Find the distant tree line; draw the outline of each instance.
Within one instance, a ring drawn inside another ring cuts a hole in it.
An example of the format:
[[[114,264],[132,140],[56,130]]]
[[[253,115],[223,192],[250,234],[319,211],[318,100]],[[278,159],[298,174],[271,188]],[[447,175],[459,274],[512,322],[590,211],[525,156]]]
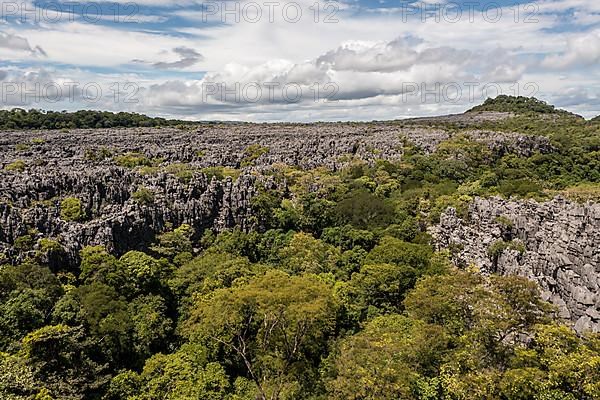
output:
[[[140,114],[123,112],[116,113],[101,111],[95,111],[85,110],[74,112],[60,111],[62,112],[35,110],[37,109],[25,110],[19,108],[10,110],[0,110],[0,129],[73,129],[131,127],[143,127],[166,126],[181,124],[183,121],[169,120],[162,118],[155,118]]]

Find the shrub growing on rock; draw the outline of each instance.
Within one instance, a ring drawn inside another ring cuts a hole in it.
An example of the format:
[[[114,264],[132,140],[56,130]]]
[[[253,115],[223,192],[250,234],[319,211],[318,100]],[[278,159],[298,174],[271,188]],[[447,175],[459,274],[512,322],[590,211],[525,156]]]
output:
[[[114,157],[114,162],[119,166],[127,168],[133,168],[141,166],[149,166],[152,164],[151,160],[142,154],[138,153],[127,153],[122,155]]]
[[[63,200],[60,205],[61,211],[61,218],[68,222],[80,221],[84,219],[85,215],[85,211],[82,204],[81,200],[77,198],[70,197]]]
[[[154,192],[151,190],[145,187],[140,187],[137,191],[132,194],[132,199],[140,205],[148,206],[154,203]]]
[[[26,168],[26,163],[22,160],[17,160],[5,166],[4,170],[8,171],[23,172]]]

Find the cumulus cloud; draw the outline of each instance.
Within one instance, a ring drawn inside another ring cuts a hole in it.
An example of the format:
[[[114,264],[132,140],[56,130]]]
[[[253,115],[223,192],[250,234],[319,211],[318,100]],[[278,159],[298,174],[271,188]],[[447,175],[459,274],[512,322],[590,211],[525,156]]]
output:
[[[14,69],[6,71],[1,71],[0,77],[2,81],[3,96],[2,101],[3,105],[24,107],[29,106],[47,105],[59,102],[65,99],[54,74],[44,69],[27,69],[25,70]]]
[[[231,107],[232,111],[255,109],[259,105],[274,108],[290,104],[321,107],[325,104],[359,102],[375,98],[379,101],[397,103],[409,97],[418,98],[420,92],[435,92],[433,96],[425,95],[425,102],[442,102],[442,97],[461,90],[469,83],[487,78],[499,79],[493,83],[512,83],[521,76],[525,67],[511,62],[508,53],[500,49],[484,54],[454,48],[431,46],[416,38],[401,38],[385,42],[348,42],[311,60],[295,63],[285,60],[272,60],[252,67],[236,63],[227,64],[221,71],[207,72],[201,80],[190,81],[172,80],[150,86],[144,96],[148,106],[155,107],[163,106],[189,110],[201,110]],[[468,68],[467,63],[473,69],[479,69],[478,75]],[[487,61],[494,59],[494,63]]]
[[[114,111],[129,111],[144,112],[135,108],[139,101],[139,84],[134,81],[133,76],[106,74],[100,75],[76,69],[59,69],[40,67],[20,67],[12,66],[0,71],[0,80],[2,84],[2,106],[55,110],[67,110],[94,109]]]
[[[458,50],[448,47],[437,47],[427,48],[421,51],[414,49],[405,38],[400,38],[389,42],[372,43],[358,42],[349,42],[319,57],[316,61],[318,65],[327,65],[336,70],[345,70],[365,72],[390,72],[406,70],[416,64],[427,64],[443,62],[452,63],[466,63],[472,54],[465,50]]]
[[[113,82],[132,80],[139,85],[140,104],[110,104],[111,99],[93,105],[113,110],[118,106],[140,112],[181,117],[266,120],[379,119],[462,111],[471,105],[418,94],[439,85],[449,87],[457,83],[495,83],[509,87],[533,81],[572,104],[579,102],[595,107],[593,93],[600,93],[594,80],[596,66],[600,60],[600,35],[593,25],[600,9],[600,2],[585,0],[533,0],[536,23],[524,23],[523,19],[532,15],[523,6],[516,22],[514,7],[504,9],[501,21],[489,23],[477,11],[472,22],[465,16],[458,22],[423,20],[418,15],[400,23],[399,7],[377,11],[361,2],[340,9],[335,16],[340,21],[334,24],[314,23],[313,0],[300,0],[306,15],[296,24],[281,19],[282,3],[277,9],[275,21],[270,23],[266,15],[255,24],[243,20],[238,23],[199,23],[198,0],[175,1],[144,0],[138,4],[155,6],[147,10],[171,22],[159,25],[150,19],[137,25],[88,24],[81,20],[52,24],[6,24],[9,34],[0,34],[0,54],[9,68],[11,61],[22,63],[30,55],[50,54],[44,64],[56,69],[65,81],[80,70],[88,73],[90,79],[101,79],[104,74],[114,74]],[[303,95],[291,103],[283,90],[290,85],[290,97],[298,87]],[[590,96],[578,96],[568,88],[590,87]],[[448,1],[421,0],[416,6],[432,2],[453,5]],[[565,79],[559,82],[556,70],[560,70]],[[262,94],[255,102],[253,95],[258,89]],[[89,104],[79,102],[79,108],[90,108]],[[9,73],[5,80],[19,77]],[[593,24],[574,28],[575,24]]]
[[[594,1],[584,0],[540,0],[535,2],[531,1],[532,4],[536,6],[540,13],[549,13],[564,12],[572,10],[589,13],[600,12],[600,3]]]
[[[567,38],[566,47],[564,52],[547,56],[542,62],[542,66],[553,69],[563,69],[576,66],[589,66],[594,65],[600,62],[600,29],[594,31],[576,35]]]

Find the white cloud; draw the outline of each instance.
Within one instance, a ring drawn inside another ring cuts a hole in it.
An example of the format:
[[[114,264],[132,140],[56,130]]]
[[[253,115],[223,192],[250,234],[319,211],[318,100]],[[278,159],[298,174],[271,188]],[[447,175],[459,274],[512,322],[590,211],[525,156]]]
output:
[[[27,39],[23,37],[16,35],[0,31],[0,48],[19,51],[28,53],[34,56],[46,56],[45,52],[40,46],[36,46],[32,48]]]
[[[566,39],[566,47],[564,52],[547,56],[541,64],[545,67],[555,69],[563,69],[571,67],[592,66],[597,65],[600,61],[600,30],[590,32],[576,35],[572,35]]]
[[[446,47],[428,48],[420,52],[413,47],[405,40],[401,38],[388,42],[371,43],[365,42],[349,42],[317,58],[317,65],[327,65],[336,70],[344,70],[368,72],[389,72],[405,70],[416,64],[427,64],[443,62],[452,63],[466,63],[471,55],[470,51],[462,51]]]
[[[462,97],[459,102],[437,101],[405,93],[415,84],[429,89],[438,84],[452,88],[452,84],[479,83],[478,94],[486,83],[498,83],[510,93],[510,87],[534,82],[541,89],[540,96],[555,93],[571,106],[592,113],[595,93],[577,97],[573,91],[580,87],[597,87],[580,70],[593,71],[600,59],[600,34],[592,28],[564,33],[561,13],[575,10],[576,23],[590,22],[594,12],[600,11],[600,3],[583,0],[542,0],[531,4],[535,13],[521,5],[517,22],[512,8],[503,10],[501,19],[494,24],[476,12],[472,21],[465,15],[458,21],[410,18],[404,21],[399,8],[358,13],[359,3],[345,3],[335,15],[339,22],[330,24],[324,23],[322,10],[316,23],[311,9],[313,0],[302,0],[303,18],[295,24],[285,20],[280,13],[285,2],[280,4],[273,23],[265,15],[254,24],[242,18],[239,23],[204,23],[197,8],[179,8],[199,3],[193,0],[174,3],[155,0],[144,0],[138,4],[164,7],[164,13],[147,21],[164,21],[169,18],[186,18],[187,25],[178,27],[167,24],[163,28],[154,26],[89,24],[81,20],[57,23],[11,24],[5,36],[0,36],[0,57],[7,62],[31,60],[45,51],[47,65],[70,65],[53,71],[53,79],[95,81],[109,87],[110,83],[134,81],[139,85],[139,103],[125,104],[105,98],[91,106],[80,102],[83,108],[104,106],[109,109],[124,109],[166,115],[203,118],[268,120],[337,119],[377,119],[461,111],[471,105]],[[297,103],[291,104],[280,90],[270,99],[255,102],[224,97],[221,89],[203,99],[203,85],[223,82],[228,87],[255,85],[266,92],[270,83],[300,86],[303,96]],[[313,101],[315,85],[321,89],[327,84],[336,86],[335,101]],[[128,75],[116,72],[105,75],[89,72],[99,70],[138,70],[138,74]],[[565,77],[557,83],[556,69]],[[8,79],[20,76],[8,73]],[[576,106],[577,101],[590,106]],[[523,21],[529,14],[531,23]]]
[[[124,30],[101,25],[87,24],[80,22],[67,22],[54,25],[48,24],[37,27],[27,27],[22,33],[46,50],[48,61],[64,64],[86,67],[116,67],[128,64],[134,59],[145,60],[153,60],[161,50],[168,52],[176,48],[195,48],[195,44],[187,40],[167,35]]]
[[[131,60],[134,62],[144,64],[148,64],[155,68],[160,69],[166,70],[173,69],[182,69],[193,66],[199,63],[204,60],[203,56],[195,50],[184,46],[173,48],[172,51],[178,58],[178,59],[174,61],[164,61],[154,62],[142,60]]]

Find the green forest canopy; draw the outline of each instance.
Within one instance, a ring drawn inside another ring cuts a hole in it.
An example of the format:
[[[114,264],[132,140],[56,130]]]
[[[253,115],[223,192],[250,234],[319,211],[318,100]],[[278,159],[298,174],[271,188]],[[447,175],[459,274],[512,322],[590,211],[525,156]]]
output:
[[[153,118],[141,114],[121,112],[117,113],[85,110],[73,112],[59,112],[49,111],[14,109],[12,110],[0,110],[0,129],[74,129],[129,127],[148,127],[174,125],[181,123],[181,121],[167,120],[163,118]]]

